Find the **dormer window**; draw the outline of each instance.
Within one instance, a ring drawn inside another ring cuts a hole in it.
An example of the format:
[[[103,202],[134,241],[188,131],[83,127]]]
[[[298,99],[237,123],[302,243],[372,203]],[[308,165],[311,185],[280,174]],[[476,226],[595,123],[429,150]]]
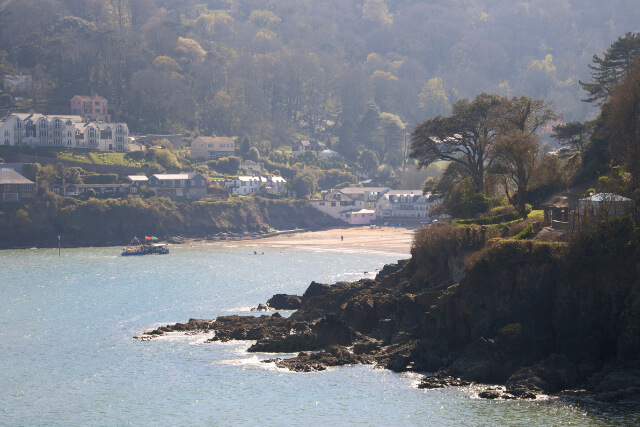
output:
[[[39,123],[39,127],[42,129],[46,129],[47,127],[47,123],[46,119],[42,118],[43,119],[40,119],[38,123]]]

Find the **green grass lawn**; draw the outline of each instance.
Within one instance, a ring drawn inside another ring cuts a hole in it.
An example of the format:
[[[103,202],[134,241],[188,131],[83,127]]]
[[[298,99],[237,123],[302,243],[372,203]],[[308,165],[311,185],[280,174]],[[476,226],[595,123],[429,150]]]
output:
[[[68,151],[58,152],[57,157],[58,159],[78,162],[85,163],[92,163],[88,156],[88,152]]]
[[[531,218],[542,218],[544,215],[544,211],[542,210],[532,210],[528,217]]]
[[[67,160],[85,163],[92,163],[106,165],[119,165],[137,167],[142,167],[147,163],[143,160],[134,160],[125,156],[125,153],[120,153],[110,152],[106,153],[98,152],[84,152],[65,151],[58,153],[58,159]]]

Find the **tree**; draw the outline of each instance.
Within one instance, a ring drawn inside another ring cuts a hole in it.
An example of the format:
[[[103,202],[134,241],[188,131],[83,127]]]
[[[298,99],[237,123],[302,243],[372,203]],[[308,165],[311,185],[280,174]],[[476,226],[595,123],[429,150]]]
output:
[[[526,209],[527,193],[530,180],[533,171],[538,163],[538,156],[540,149],[537,136],[528,132],[516,129],[512,129],[511,131],[498,137],[493,147],[494,159],[492,173],[506,177],[505,190],[508,198],[513,202],[509,194],[508,188],[510,182],[517,187],[517,208],[524,219],[528,214]]]
[[[577,151],[581,151],[593,129],[593,122],[587,122],[583,123],[576,121],[570,122],[553,126],[553,132],[550,136],[562,145],[572,147]]]
[[[257,148],[255,147],[251,147],[248,151],[245,156],[245,160],[250,160],[256,162],[258,162],[260,158],[260,154]]]
[[[631,64],[640,52],[640,33],[635,33],[627,32],[624,37],[619,37],[604,54],[601,59],[598,55],[594,55],[593,60],[594,65],[588,64],[591,70],[592,80],[589,84],[580,81],[581,86],[588,94],[587,98],[582,101],[588,102],[595,102],[600,106],[609,99],[615,89],[623,80]]]
[[[549,104],[541,100],[535,100],[529,97],[523,96],[510,99],[504,99],[495,110],[498,134],[494,145],[491,149],[494,162],[493,172],[504,177],[516,187],[518,192],[517,207],[524,219],[527,215],[526,206],[528,187],[532,172],[537,165],[538,155],[540,151],[539,140],[536,132],[549,122],[557,120],[558,116],[554,113]],[[508,185],[504,185],[508,196]]]
[[[297,193],[297,198],[310,198],[315,191],[317,185],[317,181],[316,176],[312,173],[308,171],[304,171],[304,172],[297,174],[293,180],[292,185],[293,190]]]
[[[372,175],[377,169],[379,165],[379,160],[377,155],[374,151],[367,149],[363,149],[359,157],[358,161],[361,167]]]
[[[602,114],[610,140],[609,146],[610,154],[614,164],[619,165],[624,165],[627,172],[631,173],[632,183],[632,189],[637,192],[640,188],[640,57],[632,66],[619,86],[612,94],[611,98],[603,108]]]
[[[484,175],[485,165],[489,160],[491,152],[490,148],[494,141],[497,129],[494,114],[495,108],[502,102],[502,98],[497,95],[482,93],[472,101],[464,99],[453,104],[451,116],[444,117],[440,116],[425,121],[418,125],[412,134],[412,139],[410,157],[417,160],[419,167],[424,167],[443,160],[454,162],[460,164],[472,179],[477,191],[484,191]]]

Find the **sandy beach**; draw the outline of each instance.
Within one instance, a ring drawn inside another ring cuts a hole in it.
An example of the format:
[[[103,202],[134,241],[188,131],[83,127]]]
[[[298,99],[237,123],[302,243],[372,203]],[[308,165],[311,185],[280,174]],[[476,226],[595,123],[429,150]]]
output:
[[[285,251],[290,248],[304,248],[312,250],[332,250],[348,252],[360,252],[396,254],[401,257],[409,257],[411,245],[415,229],[403,227],[376,227],[362,226],[358,227],[339,228],[319,231],[289,232],[274,236],[256,239],[232,241],[222,241],[208,244],[217,244],[252,247],[254,251],[261,252],[271,248]]]

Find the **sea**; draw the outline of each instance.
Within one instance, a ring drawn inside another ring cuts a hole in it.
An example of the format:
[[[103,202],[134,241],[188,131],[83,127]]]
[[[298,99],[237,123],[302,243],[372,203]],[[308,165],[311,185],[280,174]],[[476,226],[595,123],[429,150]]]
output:
[[[302,294],[311,282],[332,283],[374,276],[382,266],[407,256],[370,250],[354,252],[342,250],[262,246],[259,240],[255,245],[224,243],[172,246],[170,255],[120,257],[121,248],[31,249],[0,251],[0,426],[120,426],[124,425],[217,426],[261,425],[318,426],[371,425],[377,426],[576,425],[640,425],[640,410],[632,405],[614,405],[563,397],[550,397],[532,401],[491,401],[477,398],[484,386],[425,390],[417,389],[420,374],[400,374],[368,366],[339,367],[316,373],[293,373],[262,362],[277,355],[245,352],[252,342],[205,343],[210,335],[173,333],[147,342],[133,338],[159,326],[199,318],[210,319],[224,314],[259,315],[250,310],[277,293]]]

